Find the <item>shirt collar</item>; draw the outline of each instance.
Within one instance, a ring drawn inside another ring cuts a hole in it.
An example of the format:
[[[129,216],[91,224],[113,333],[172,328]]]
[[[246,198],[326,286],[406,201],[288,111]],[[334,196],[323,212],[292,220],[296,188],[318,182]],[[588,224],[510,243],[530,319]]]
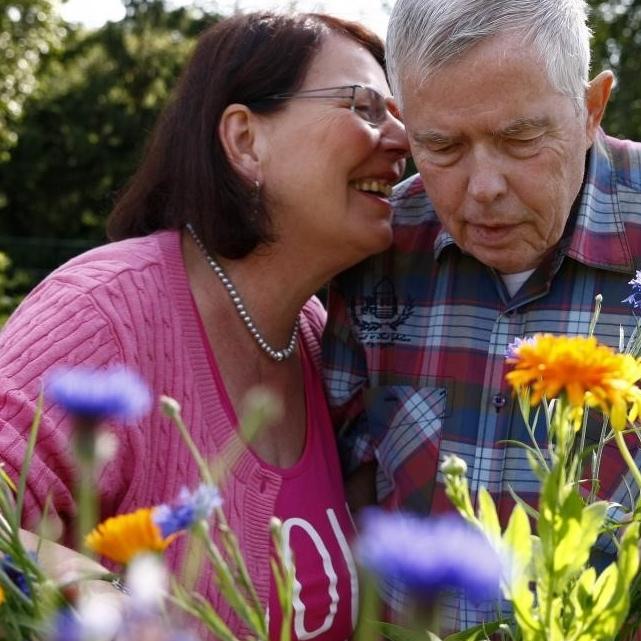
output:
[[[565,254],[569,257],[588,266],[607,270],[634,273],[635,265],[626,234],[624,222],[620,207],[615,165],[611,149],[602,130],[599,131],[589,152],[586,174],[579,198],[576,221],[573,233]]]

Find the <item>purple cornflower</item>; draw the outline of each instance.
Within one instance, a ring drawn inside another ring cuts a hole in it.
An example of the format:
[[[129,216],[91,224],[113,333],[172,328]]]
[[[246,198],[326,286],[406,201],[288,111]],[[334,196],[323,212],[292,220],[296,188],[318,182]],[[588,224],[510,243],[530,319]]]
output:
[[[442,590],[461,589],[474,601],[498,598],[501,572],[501,564],[498,556],[485,537],[458,517],[450,516],[426,519],[404,513],[394,513],[371,509],[365,512],[361,525],[361,533],[356,546],[356,554],[363,566],[382,579],[400,582],[408,591],[428,600],[434,600]]]
[[[148,388],[137,375],[123,367],[119,367],[104,371],[93,370],[85,367],[59,368],[50,375],[46,387],[47,396],[71,414],[87,421],[97,421],[112,417],[126,421],[138,418],[145,414],[151,406],[151,396]]]
[[[535,343],[535,337],[528,337],[522,338],[516,337],[507,347],[505,353],[505,359],[513,359],[517,358],[517,350],[522,344],[531,343]]]
[[[621,302],[630,304],[635,310],[641,309],[641,271],[637,270],[635,278],[631,280],[628,284],[631,285],[632,293],[626,298]]]
[[[183,488],[177,500],[171,504],[163,504],[156,507],[153,512],[153,520],[160,529],[164,539],[174,533],[190,528],[197,521],[209,519],[214,509],[222,505],[222,499],[216,486],[201,484],[194,492],[190,492],[187,488]]]

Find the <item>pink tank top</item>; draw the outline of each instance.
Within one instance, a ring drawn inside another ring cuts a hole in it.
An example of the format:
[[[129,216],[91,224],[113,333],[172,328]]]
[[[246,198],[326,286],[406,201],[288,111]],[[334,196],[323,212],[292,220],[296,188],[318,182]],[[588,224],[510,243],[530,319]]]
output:
[[[307,422],[306,444],[300,459],[294,466],[286,469],[279,469],[263,464],[282,476],[282,485],[276,502],[275,515],[282,520],[284,536],[293,552],[296,570],[292,640],[345,641],[352,636],[358,611],[358,589],[356,571],[349,546],[354,533],[354,527],[347,508],[333,430],[321,381],[304,349],[301,341],[306,400]],[[275,587],[272,582],[270,593],[270,638],[277,640],[281,619]]]
[[[296,569],[293,604],[292,641],[314,639],[318,641],[347,641],[352,635],[358,615],[358,586],[356,570],[349,546],[355,532],[354,525],[347,507],[333,429],[321,380],[305,347],[304,341],[299,338],[303,369],[307,419],[305,447],[300,459],[294,466],[284,469],[269,465],[257,457],[260,466],[281,476],[281,487],[275,504],[275,514],[283,523],[284,536],[293,553]],[[203,340],[221,399],[229,417],[237,425],[237,418],[226,391],[199,315],[196,310]],[[272,577],[269,601],[269,631],[271,639],[278,639],[282,619],[274,582]]]

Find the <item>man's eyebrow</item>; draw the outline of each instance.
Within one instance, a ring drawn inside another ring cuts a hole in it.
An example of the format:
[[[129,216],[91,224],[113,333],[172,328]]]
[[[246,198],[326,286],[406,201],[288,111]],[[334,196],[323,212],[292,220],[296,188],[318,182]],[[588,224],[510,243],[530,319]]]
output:
[[[550,124],[550,119],[546,116],[538,118],[518,118],[506,127],[497,132],[499,136],[513,136],[543,129],[547,128]]]
[[[454,140],[454,138],[441,133],[435,130],[429,129],[418,132],[414,132],[412,136],[415,142],[419,143],[444,144],[442,145],[451,144]]]

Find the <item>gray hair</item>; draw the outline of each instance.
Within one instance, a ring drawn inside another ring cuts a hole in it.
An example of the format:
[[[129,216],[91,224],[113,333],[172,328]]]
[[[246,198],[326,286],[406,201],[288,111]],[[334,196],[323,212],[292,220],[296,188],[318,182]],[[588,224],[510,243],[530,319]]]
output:
[[[409,75],[413,81],[424,79],[464,54],[477,44],[491,37],[511,32],[519,34],[534,46],[547,70],[550,82],[557,91],[574,99],[578,107],[583,108],[590,63],[590,44],[591,32],[587,24],[588,7],[585,0],[397,0],[390,18],[387,40],[387,65],[393,92],[402,104],[401,83]]]

